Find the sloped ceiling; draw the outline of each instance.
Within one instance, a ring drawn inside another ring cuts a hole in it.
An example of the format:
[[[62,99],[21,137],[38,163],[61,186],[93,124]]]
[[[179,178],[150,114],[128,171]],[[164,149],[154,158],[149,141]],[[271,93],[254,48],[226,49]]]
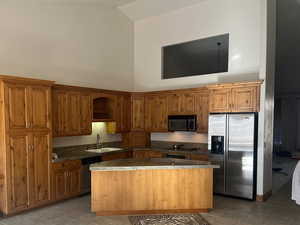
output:
[[[32,3],[36,3],[61,4],[100,4],[113,7],[118,7],[118,6],[130,3],[135,1],[137,0],[26,0],[26,2]],[[23,3],[18,0],[1,0],[0,2],[3,3],[12,3],[10,2]]]
[[[208,1],[206,0],[137,0],[130,3],[124,5],[120,4],[119,9],[132,20],[135,21],[141,20],[149,17],[156,16],[157,16],[177,10],[181,8],[188,7],[199,3],[203,1]]]

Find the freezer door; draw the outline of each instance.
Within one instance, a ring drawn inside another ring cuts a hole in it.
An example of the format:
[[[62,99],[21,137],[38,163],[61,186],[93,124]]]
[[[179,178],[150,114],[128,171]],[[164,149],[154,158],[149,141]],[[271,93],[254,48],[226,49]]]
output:
[[[251,199],[253,198],[254,176],[254,153],[255,118],[255,114],[232,114],[228,116],[228,148],[225,154],[226,160],[226,193],[233,196]]]
[[[217,114],[215,115],[210,115],[209,118],[209,131],[208,144],[208,148],[211,153],[210,154],[210,159],[213,164],[221,165],[219,169],[214,169],[214,193],[221,194],[225,194],[225,172],[224,161],[225,157],[224,152],[222,153],[215,154],[211,151],[212,149],[212,139],[216,138],[217,137],[224,137],[219,139],[223,139],[224,143],[224,149],[225,151],[226,141],[226,125],[227,115],[225,114]]]

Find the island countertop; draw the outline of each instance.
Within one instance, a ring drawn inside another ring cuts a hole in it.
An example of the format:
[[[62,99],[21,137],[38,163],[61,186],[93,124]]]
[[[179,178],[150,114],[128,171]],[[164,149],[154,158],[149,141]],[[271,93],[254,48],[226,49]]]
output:
[[[118,160],[108,161],[92,164],[90,167],[90,171],[106,171],[139,170],[143,170],[164,169],[182,169],[205,168],[218,168],[221,166],[211,164],[210,162],[193,160],[178,159],[166,158],[150,158],[146,159],[122,159]]]

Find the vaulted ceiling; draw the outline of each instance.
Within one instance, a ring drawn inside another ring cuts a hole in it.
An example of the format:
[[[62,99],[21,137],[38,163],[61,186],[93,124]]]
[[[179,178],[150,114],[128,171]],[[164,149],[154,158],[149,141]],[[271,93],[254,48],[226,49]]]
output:
[[[137,0],[131,2],[127,4],[121,4],[118,8],[132,20],[135,21],[144,19],[149,17],[156,16],[157,16],[177,10],[181,8],[188,7],[208,0]]]

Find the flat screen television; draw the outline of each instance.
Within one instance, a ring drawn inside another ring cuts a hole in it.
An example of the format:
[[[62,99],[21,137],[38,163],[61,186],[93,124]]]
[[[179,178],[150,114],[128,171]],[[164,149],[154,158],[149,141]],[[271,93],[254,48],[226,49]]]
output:
[[[221,35],[192,41],[173,45],[165,46],[162,49],[162,79],[167,79],[183,77],[191,76],[204,75],[215,73],[228,72],[229,34]]]

